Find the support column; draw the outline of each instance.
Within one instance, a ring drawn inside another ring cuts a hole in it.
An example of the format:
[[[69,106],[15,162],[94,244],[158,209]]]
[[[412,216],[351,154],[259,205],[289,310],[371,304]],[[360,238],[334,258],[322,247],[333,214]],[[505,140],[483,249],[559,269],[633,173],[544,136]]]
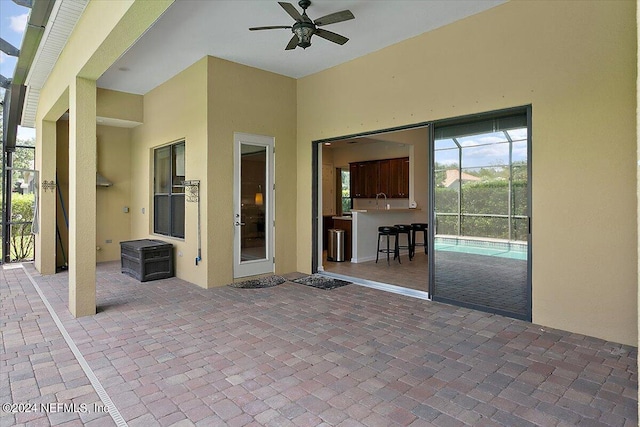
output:
[[[74,318],[96,314],[96,115],[96,81],[77,77],[69,89],[69,224],[69,308]]]
[[[36,137],[36,162],[35,169],[39,171],[38,184],[38,213],[39,217],[38,226],[38,232],[35,236],[35,268],[43,275],[55,274],[56,266],[56,211],[57,189],[44,184],[45,180],[48,184],[56,182],[56,122],[42,120],[37,122]]]

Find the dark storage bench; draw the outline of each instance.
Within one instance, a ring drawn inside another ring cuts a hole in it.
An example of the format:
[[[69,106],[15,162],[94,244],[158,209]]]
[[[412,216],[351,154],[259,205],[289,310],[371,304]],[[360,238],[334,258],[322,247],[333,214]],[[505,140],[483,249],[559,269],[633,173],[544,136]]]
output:
[[[162,241],[149,239],[137,240],[120,242],[121,248],[121,272],[137,279],[142,282],[153,280],[168,278],[174,276],[173,255],[173,245]]]

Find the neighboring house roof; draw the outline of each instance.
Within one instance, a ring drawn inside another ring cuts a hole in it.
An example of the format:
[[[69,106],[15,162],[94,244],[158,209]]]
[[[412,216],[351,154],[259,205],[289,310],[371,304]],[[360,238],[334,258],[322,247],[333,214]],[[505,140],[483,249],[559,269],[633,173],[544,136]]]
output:
[[[447,188],[458,182],[459,176],[459,169],[451,169],[446,171],[446,175],[443,184]],[[482,178],[468,174],[464,172],[461,172],[461,178],[463,182],[468,181],[480,181]]]

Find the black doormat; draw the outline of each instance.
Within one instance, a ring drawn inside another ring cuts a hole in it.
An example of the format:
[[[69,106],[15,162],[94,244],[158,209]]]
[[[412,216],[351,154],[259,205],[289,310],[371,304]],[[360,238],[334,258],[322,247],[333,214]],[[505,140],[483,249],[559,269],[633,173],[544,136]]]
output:
[[[228,285],[228,286],[236,288],[246,289],[250,289],[265,288],[276,286],[286,282],[286,279],[280,276],[275,275],[249,280]]]
[[[295,283],[297,283],[321,289],[328,290],[334,289],[340,287],[351,284],[351,282],[349,282],[320,275],[315,274],[308,276],[302,277],[294,280]]]

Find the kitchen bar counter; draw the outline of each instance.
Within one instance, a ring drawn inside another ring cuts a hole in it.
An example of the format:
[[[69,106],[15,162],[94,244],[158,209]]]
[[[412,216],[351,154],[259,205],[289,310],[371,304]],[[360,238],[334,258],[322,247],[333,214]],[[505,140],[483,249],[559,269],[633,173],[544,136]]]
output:
[[[351,262],[356,263],[371,261],[376,259],[376,255],[378,234],[378,227],[383,226],[392,226],[398,224],[427,223],[427,213],[419,209],[380,209],[352,210],[351,245]],[[402,245],[406,245],[406,236],[402,236],[400,241]],[[401,252],[402,257],[406,258],[406,250]],[[419,243],[422,239],[417,239]]]

